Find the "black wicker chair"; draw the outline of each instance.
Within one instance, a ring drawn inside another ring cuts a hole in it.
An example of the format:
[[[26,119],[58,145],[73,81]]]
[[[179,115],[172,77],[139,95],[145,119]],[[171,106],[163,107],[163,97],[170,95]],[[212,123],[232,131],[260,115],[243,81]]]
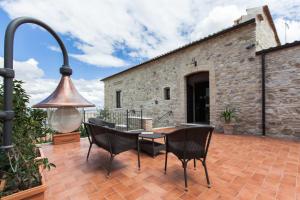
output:
[[[210,182],[206,165],[206,158],[211,138],[214,127],[206,125],[208,126],[197,126],[185,128],[178,129],[166,135],[166,145],[165,168],[165,174],[167,169],[167,165],[168,153],[170,152],[177,156],[182,163],[184,170],[185,186],[185,190],[187,190],[187,174],[186,170],[188,161],[194,159],[194,168],[196,168],[196,159],[201,161],[204,168],[207,182],[209,189],[210,187]]]
[[[109,176],[111,172],[111,167],[113,160],[113,159],[116,155],[129,150],[133,149],[137,150],[138,164],[138,168],[140,171],[140,157],[139,134],[141,133],[133,132],[124,132],[90,123],[84,123],[85,128],[88,134],[88,138],[90,143],[90,145],[86,160],[87,159],[88,160],[91,148],[93,144],[95,144],[99,147],[109,152],[111,157],[110,158],[107,175]]]

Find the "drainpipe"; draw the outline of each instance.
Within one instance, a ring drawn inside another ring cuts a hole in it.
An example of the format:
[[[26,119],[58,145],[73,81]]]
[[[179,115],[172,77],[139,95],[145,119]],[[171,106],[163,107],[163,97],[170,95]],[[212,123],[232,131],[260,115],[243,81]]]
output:
[[[266,113],[265,106],[265,101],[266,103],[265,98],[265,53],[262,53],[261,58],[261,66],[262,82],[262,86],[261,84],[262,88],[262,135],[265,136],[266,134],[266,123],[265,125],[266,121],[265,114]]]

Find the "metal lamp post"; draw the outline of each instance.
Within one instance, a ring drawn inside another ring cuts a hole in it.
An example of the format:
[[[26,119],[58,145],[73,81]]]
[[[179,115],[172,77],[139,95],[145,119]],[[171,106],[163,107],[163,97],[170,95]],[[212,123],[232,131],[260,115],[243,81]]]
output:
[[[60,68],[60,72],[62,76],[61,80],[58,86],[54,92],[50,96],[40,103],[32,107],[47,108],[57,108],[61,110],[73,108],[78,107],[92,107],[95,105],[89,102],[78,93],[73,84],[70,78],[72,74],[72,70],[69,65],[68,54],[66,49],[62,41],[52,28],[43,22],[34,18],[24,17],[13,19],[7,27],[5,34],[4,59],[4,68],[0,68],[0,74],[4,79],[4,111],[0,111],[0,118],[3,122],[3,143],[1,147],[3,149],[10,149],[12,146],[12,122],[14,117],[13,104],[13,79],[15,75],[13,68],[13,52],[14,36],[17,28],[21,25],[27,23],[35,24],[41,26],[51,34],[55,39],[58,43],[62,52],[63,56],[63,64]]]

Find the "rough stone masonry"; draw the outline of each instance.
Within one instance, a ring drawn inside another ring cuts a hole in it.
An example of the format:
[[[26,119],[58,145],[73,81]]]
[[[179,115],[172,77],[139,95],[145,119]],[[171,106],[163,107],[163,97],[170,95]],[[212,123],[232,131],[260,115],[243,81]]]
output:
[[[266,134],[300,136],[300,86],[300,45],[288,45],[280,46],[280,42],[268,8],[265,6],[261,8],[248,9],[246,15],[235,21],[234,26],[170,52],[107,78],[103,79],[105,86],[105,108],[112,110],[129,109],[143,109],[144,116],[152,118],[154,127],[174,126],[187,122],[187,88],[186,77],[194,73],[209,72],[209,123],[216,126],[216,130],[221,131],[224,123],[219,116],[228,104],[236,109],[237,118],[235,123],[235,133],[262,134],[262,70],[261,55],[256,52],[271,48],[275,51],[270,51],[266,56]],[[116,108],[116,91],[121,91],[121,108]],[[170,88],[170,100],[165,100],[164,88]]]

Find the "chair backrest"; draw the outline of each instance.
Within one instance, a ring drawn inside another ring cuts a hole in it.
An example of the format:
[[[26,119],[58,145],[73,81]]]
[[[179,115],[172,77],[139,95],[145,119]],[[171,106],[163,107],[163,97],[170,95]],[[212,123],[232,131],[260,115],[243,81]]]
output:
[[[110,128],[115,128],[115,123],[108,122],[103,120],[99,118],[90,118],[89,117],[88,122],[94,124],[101,126],[106,126]]]
[[[103,127],[104,129],[109,130],[109,138],[111,146],[111,151],[115,154],[120,153],[126,151],[130,149],[136,149],[138,144],[139,134],[141,133],[135,132],[126,132],[114,129],[106,128],[108,127]]]
[[[89,123],[84,123],[84,124],[90,131],[91,138],[93,142],[94,143],[112,153],[115,154],[122,152],[126,150],[136,148],[137,146],[138,139],[139,133],[124,132],[120,131],[110,128],[104,126],[100,126],[95,124]]]
[[[91,128],[89,124],[90,123],[83,122],[84,128],[87,134],[89,142],[92,143],[93,139],[92,138]]]
[[[175,155],[181,159],[201,158],[205,159],[208,151],[208,149],[210,142],[212,133],[214,129],[214,127],[209,125],[205,126],[201,125],[203,126],[194,126],[190,127],[180,128],[166,135],[167,150],[174,153]]]
[[[103,148],[105,148],[109,147],[109,142],[107,137],[105,133],[105,131],[103,131],[102,127],[95,124],[89,123],[84,122],[84,124],[86,131],[88,134],[89,139],[91,143],[94,143],[99,146]]]

